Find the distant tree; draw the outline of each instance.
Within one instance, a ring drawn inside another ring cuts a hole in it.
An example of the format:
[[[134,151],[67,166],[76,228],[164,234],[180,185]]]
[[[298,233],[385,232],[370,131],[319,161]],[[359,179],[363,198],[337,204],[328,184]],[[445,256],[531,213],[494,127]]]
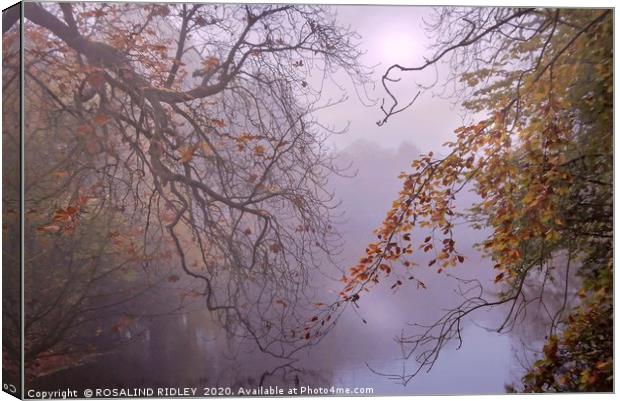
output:
[[[445,62],[451,71],[443,86],[423,87],[412,98],[438,88],[460,100],[463,107],[480,121],[457,128],[455,140],[445,144],[447,156],[424,155],[412,163],[413,172],[402,174],[403,188],[358,265],[351,268],[343,280],[345,284],[340,300],[323,314],[333,314],[333,309],[355,301],[370,287],[396,273],[393,288],[404,284],[406,275],[420,286],[424,285],[412,275],[417,252],[433,254],[429,264],[443,273],[465,261],[453,236],[457,222],[469,222],[473,227],[490,229],[491,235],[478,246],[493,261],[499,293],[497,298],[488,297],[478,279],[462,282],[464,302],[440,317],[436,322],[400,339],[407,357],[417,363],[412,372],[392,376],[407,383],[421,370],[431,368],[450,339],[461,343],[463,322],[477,310],[503,306],[507,316],[496,331],[507,332],[523,322],[526,311],[539,307],[549,334],[541,356],[529,369],[517,391],[612,391],[613,375],[612,367],[613,165],[612,155],[613,87],[613,14],[611,10],[512,8],[439,8],[428,27],[435,38],[434,54],[418,67],[390,66],[382,79],[387,94],[380,126],[415,103],[406,101],[403,106],[391,90],[405,75],[394,74],[432,69]],[[455,200],[464,189],[472,188],[479,198],[470,210],[457,210]],[[568,279],[575,271],[581,282],[578,306],[570,307]],[[545,293],[551,285],[556,290],[556,309],[549,309]],[[424,238],[415,236],[421,229],[432,233]],[[550,275],[559,276],[560,283],[549,284]]]
[[[97,172],[101,165],[98,156],[102,150],[100,143],[89,137],[70,108],[63,108],[53,93],[33,79],[26,82],[25,113],[29,117],[25,123],[26,128],[24,178],[25,223],[23,227],[25,256],[24,262],[24,360],[28,379],[90,361],[95,357],[138,337],[140,326],[135,324],[150,314],[178,311],[179,301],[158,309],[147,295],[164,298],[173,273],[166,266],[170,258],[170,251],[162,237],[153,230],[144,230],[148,220],[145,216],[129,212],[122,202],[108,194],[121,188],[112,181],[103,179]],[[130,172],[118,172],[115,179],[123,181],[130,177]],[[29,52],[25,61],[37,63]],[[11,67],[10,72],[19,76],[19,69]],[[20,120],[16,114],[5,121]]]
[[[170,282],[182,279],[183,273],[201,285],[187,294],[200,298],[229,334],[253,340],[262,351],[284,359],[308,344],[302,330],[312,293],[308,283],[309,273],[333,252],[337,235],[330,223],[334,199],[325,186],[328,175],[336,170],[323,143],[329,132],[315,120],[312,113],[333,103],[321,101],[322,82],[337,70],[344,69],[356,84],[364,84],[367,73],[359,64],[354,34],[336,25],[334,15],[322,7],[281,5],[26,3],[25,8],[26,90],[30,98],[26,115],[26,168],[32,179],[27,179],[28,239],[27,251],[35,258],[37,248],[56,249],[57,260],[47,257],[26,263],[40,274],[26,274],[26,288],[34,299],[57,287],[52,278],[64,268],[76,272],[72,280],[89,286],[87,265],[110,280],[112,272],[123,271],[127,257],[133,270],[167,265]],[[122,299],[154,283],[130,283],[130,291],[110,300]],[[87,248],[87,254],[67,265],[61,254],[75,255]],[[78,294],[76,299],[79,311],[86,305]],[[84,296],[91,297],[93,288],[88,287]],[[34,325],[34,314],[25,318]]]

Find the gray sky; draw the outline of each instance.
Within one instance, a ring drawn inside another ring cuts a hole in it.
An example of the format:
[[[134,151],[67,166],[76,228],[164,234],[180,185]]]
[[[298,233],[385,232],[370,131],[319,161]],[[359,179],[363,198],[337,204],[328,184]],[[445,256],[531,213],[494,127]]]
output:
[[[395,116],[385,126],[379,127],[375,124],[382,116],[378,103],[370,108],[366,106],[356,97],[354,88],[343,75],[338,83],[346,83],[345,88],[349,95],[348,101],[319,113],[321,120],[341,127],[350,122],[350,128],[347,134],[333,137],[330,142],[339,150],[360,139],[368,140],[389,148],[398,148],[402,142],[411,142],[425,153],[431,150],[439,152],[442,144],[453,137],[453,130],[461,124],[460,114],[450,101],[434,97],[429,92],[421,96],[411,108]],[[349,26],[361,35],[361,47],[367,51],[362,61],[365,65],[375,66],[373,75],[376,86],[374,91],[370,88],[369,96],[378,99],[385,95],[380,83],[380,78],[386,68],[395,63],[408,66],[420,64],[424,56],[428,56],[431,50],[427,49],[431,42],[424,30],[422,18],[428,18],[432,10],[426,7],[400,6],[336,6],[338,20],[344,26]],[[409,101],[416,92],[415,80],[426,83],[432,82],[434,78],[434,71],[402,75],[402,80],[397,86],[403,101]],[[326,88],[325,97],[337,97],[338,89],[333,85]]]

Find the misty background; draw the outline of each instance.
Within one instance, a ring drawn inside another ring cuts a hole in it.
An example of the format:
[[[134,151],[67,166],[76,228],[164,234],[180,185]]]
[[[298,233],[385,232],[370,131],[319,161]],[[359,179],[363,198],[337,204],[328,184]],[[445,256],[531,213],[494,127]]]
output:
[[[344,176],[333,176],[330,185],[341,202],[337,210],[342,247],[334,265],[326,263],[325,269],[315,279],[323,293],[318,296],[325,299],[337,296],[341,271],[357,262],[400,189],[399,172],[410,171],[410,162],[421,153],[433,152],[442,156],[442,144],[452,139],[454,129],[463,124],[464,115],[452,100],[429,92],[420,97],[411,108],[393,117],[385,126],[379,127],[376,123],[382,116],[379,106],[383,91],[379,84],[381,75],[390,64],[413,65],[421,63],[431,41],[424,33],[423,19],[430,16],[430,9],[421,7],[337,6],[339,23],[359,33],[361,47],[367,51],[361,62],[374,67],[376,88],[368,87],[366,93],[358,93],[346,75],[337,76],[324,87],[323,99],[338,98],[345,92],[349,99],[330,108],[316,112],[316,117],[324,124],[337,130],[348,127],[346,133],[334,135],[328,140],[339,166],[346,168]],[[347,387],[372,387],[376,395],[403,394],[458,394],[503,393],[505,385],[514,381],[521,370],[515,358],[516,339],[484,328],[496,326],[501,319],[500,311],[481,311],[465,324],[463,348],[456,350],[457,344],[448,344],[431,373],[423,373],[405,387],[371,371],[397,374],[415,367],[412,361],[404,361],[400,347],[394,338],[413,323],[432,323],[443,309],[455,306],[461,298],[455,291],[458,282],[427,267],[423,255],[417,255],[419,265],[412,272],[427,285],[427,290],[406,284],[397,291],[391,290],[392,277],[359,301],[359,309],[349,307],[329,334],[317,345],[301,351],[295,365],[299,372],[280,378],[275,371],[264,383],[290,383]],[[212,326],[205,312],[198,312],[152,320],[141,339],[128,345],[122,352],[108,355],[91,364],[55,373],[41,380],[39,388],[54,387],[78,381],[84,386],[132,383],[133,387],[156,384],[177,386],[258,383],[263,375],[277,367],[278,363],[263,354],[251,351],[252,345],[232,341]],[[489,292],[495,291],[490,261],[482,259],[471,247],[486,235],[462,225],[454,234],[458,249],[466,258],[466,262],[450,273],[463,278],[478,278]],[[397,90],[406,99],[417,92],[413,77],[404,74]],[[416,81],[434,82],[434,70],[415,76]],[[112,366],[105,378],[96,373]],[[475,198],[462,197],[463,208]],[[446,72],[441,67],[436,72],[440,81]]]

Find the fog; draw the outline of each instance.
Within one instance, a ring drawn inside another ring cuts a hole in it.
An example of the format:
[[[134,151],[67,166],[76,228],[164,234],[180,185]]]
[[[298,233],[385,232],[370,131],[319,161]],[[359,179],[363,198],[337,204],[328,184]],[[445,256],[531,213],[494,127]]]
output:
[[[457,282],[443,274],[438,274],[435,268],[425,267],[427,261],[421,254],[414,259],[421,265],[410,271],[427,285],[426,290],[411,284],[392,291],[390,287],[396,279],[390,279],[380,285],[359,301],[359,309],[350,308],[331,334],[316,348],[308,350],[308,357],[312,366],[332,366],[337,373],[334,377],[344,386],[370,385],[382,394],[450,394],[503,392],[505,383],[510,382],[511,348],[509,339],[471,324],[467,325],[464,333],[465,345],[457,352],[455,344],[447,347],[436,367],[428,374],[422,374],[405,388],[398,383],[371,372],[365,364],[382,373],[401,374],[403,367],[400,345],[393,339],[404,330],[411,330],[409,323],[429,324],[436,320],[444,308],[454,307],[461,298],[454,292]],[[401,185],[397,177],[401,171],[407,171],[412,160],[420,151],[410,142],[401,142],[396,148],[387,148],[375,142],[360,140],[346,147],[339,155],[342,163],[350,163],[356,176],[334,179],[334,186],[342,202],[340,207],[344,214],[344,222],[339,226],[345,243],[341,257],[341,266],[355,265],[366,244],[373,240],[373,229],[378,227]],[[484,233],[466,229],[456,233],[455,240],[468,261],[450,273],[463,278],[479,277],[492,290],[492,279],[488,261],[482,259],[469,248],[484,237]],[[476,315],[476,323],[492,325],[500,318],[494,311]],[[411,370],[415,365],[407,361],[405,370]],[[426,233],[420,232],[418,237],[424,237]]]
[[[360,47],[366,51],[361,61],[366,65],[373,67],[373,84],[363,90],[355,88],[342,72],[336,84],[326,85],[324,98],[337,98],[341,87],[348,95],[347,101],[319,113],[320,120],[340,128],[349,124],[348,134],[334,136],[330,139],[335,149],[342,149],[359,140],[365,140],[389,149],[396,149],[404,142],[413,144],[424,153],[432,151],[441,153],[444,143],[452,138],[454,129],[461,125],[466,116],[456,103],[440,88],[423,93],[409,109],[395,116],[386,124],[380,127],[376,124],[383,116],[380,110],[381,100],[386,95],[379,80],[387,68],[393,64],[412,66],[421,64],[432,51],[429,47],[433,40],[425,33],[424,20],[429,20],[433,10],[427,7],[397,6],[386,7],[380,6],[334,6],[339,23],[360,34]],[[400,74],[401,81],[391,86],[395,93],[407,104],[419,90],[417,84],[429,85],[436,81],[441,82],[447,74],[447,67],[441,62],[436,70]]]
[[[297,354],[294,366],[300,371],[280,375],[279,370],[265,379],[263,375],[283,362],[256,351],[252,343],[229,339],[211,323],[208,314],[199,311],[186,316],[166,316],[149,320],[147,333],[117,353],[105,356],[93,364],[52,374],[40,381],[39,388],[79,382],[81,386],[121,386],[123,382],[147,386],[204,385],[244,385],[271,384],[291,385],[295,382],[311,386],[371,387],[376,394],[451,394],[502,393],[505,384],[513,381],[512,373],[515,367],[511,339],[467,322],[463,333],[464,345],[456,351],[456,343],[448,344],[431,373],[422,373],[406,386],[372,372],[369,367],[379,372],[400,374],[404,369],[400,345],[393,339],[404,330],[411,331],[410,323],[431,324],[444,308],[453,307],[460,298],[455,292],[456,281],[432,268],[425,268],[424,259],[415,258],[421,264],[411,272],[426,284],[427,290],[408,284],[395,291],[389,288],[394,280],[383,283],[359,301],[359,308],[349,307],[332,330],[318,345],[309,347]],[[333,177],[332,185],[340,200],[338,230],[342,236],[342,249],[335,266],[327,265],[321,273],[315,276],[313,284],[324,283],[325,298],[334,298],[340,283],[335,281],[339,276],[339,269],[356,263],[399,188],[398,173],[407,169],[411,161],[420,151],[410,141],[388,148],[367,140],[358,140],[339,152],[339,162],[350,166],[348,177]],[[492,272],[487,262],[468,249],[483,237],[483,233],[467,229],[456,233],[456,242],[468,260],[451,273],[464,278],[477,277],[492,290]],[[482,311],[474,317],[477,324],[491,326],[499,321],[498,313]],[[407,372],[415,367],[411,360],[404,365]]]
[[[432,10],[424,7],[337,7],[338,21],[361,34],[361,45],[366,51],[363,62],[374,67],[375,87],[357,96],[351,95],[347,101],[321,113],[320,119],[337,127],[348,125],[348,133],[330,138],[342,166],[350,165],[349,172],[356,176],[334,179],[333,186],[338,198],[342,200],[340,208],[345,218],[340,228],[344,241],[341,266],[355,265],[366,244],[373,240],[372,230],[379,226],[400,188],[399,173],[410,171],[410,163],[420,153],[434,152],[440,155],[444,153],[442,144],[454,138],[454,129],[462,124],[465,117],[453,98],[442,97],[439,90],[426,92],[407,110],[395,116],[381,127],[375,123],[383,116],[378,106],[384,93],[379,81],[385,69],[395,63],[408,66],[421,64],[430,53],[431,39],[425,34],[423,22],[430,19]],[[385,283],[359,302],[359,311],[349,311],[329,337],[315,350],[308,351],[315,365],[328,360],[340,373],[335,377],[347,385],[371,385],[384,394],[450,394],[503,392],[505,384],[513,382],[520,369],[515,366],[511,339],[479,326],[496,326],[501,317],[498,311],[483,312],[475,316],[475,324],[469,323],[463,333],[464,345],[457,352],[455,344],[447,346],[431,373],[423,373],[404,388],[396,382],[371,372],[365,364],[382,373],[400,374],[413,368],[412,361],[403,362],[399,344],[393,339],[404,330],[411,330],[410,323],[427,324],[435,321],[444,308],[454,307],[460,299],[454,291],[458,282],[426,266],[424,255],[417,255],[415,259],[420,265],[413,274],[427,285],[427,289],[420,289],[413,285],[406,286],[395,292],[389,289],[392,282]],[[489,291],[494,291],[491,262],[482,258],[471,247],[484,238],[485,233],[462,226],[454,237],[459,249],[467,258],[467,262],[450,273],[463,278],[477,277]],[[407,102],[417,91],[416,83],[429,84],[446,78],[446,65],[440,65],[436,71],[401,75],[401,80],[394,88]],[[475,197],[466,194],[459,199],[463,208],[469,206]],[[356,92],[343,76],[339,82],[350,95]],[[338,89],[334,84],[326,92],[326,97],[337,97]],[[376,101],[368,106],[366,98]],[[418,232],[417,238],[424,237],[424,232]]]
[[[386,280],[358,302],[359,308],[351,305],[321,342],[295,355],[294,370],[280,376],[280,371],[271,372],[282,362],[255,351],[250,343],[227,338],[205,311],[154,318],[144,324],[143,333],[119,352],[101,356],[97,361],[50,375],[39,380],[39,388],[55,388],[79,382],[81,387],[121,385],[218,385],[283,383],[351,387],[372,387],[377,395],[400,394],[459,394],[502,393],[506,383],[514,382],[518,371],[511,338],[483,328],[496,326],[501,320],[500,311],[481,310],[464,323],[462,346],[458,351],[456,342],[448,343],[431,372],[423,372],[406,386],[374,372],[397,374],[416,369],[414,362],[403,360],[400,345],[393,339],[402,332],[416,330],[410,324],[432,324],[445,308],[455,307],[461,297],[455,292],[458,281],[427,266],[428,259],[422,254],[415,259],[419,266],[410,271],[428,287],[424,289],[409,282],[396,291],[389,288],[396,278]],[[421,62],[430,42],[422,28],[422,17],[429,17],[429,9],[412,7],[335,6],[341,24],[359,32],[361,47],[367,50],[362,62],[373,67],[375,87],[355,88],[344,74],[338,74],[324,86],[323,97],[336,99],[346,92],[347,101],[314,113],[322,123],[336,129],[348,128],[346,133],[332,136],[328,141],[338,165],[344,169],[343,176],[333,176],[329,184],[339,202],[336,227],[341,236],[341,249],[333,264],[326,262],[321,271],[313,275],[313,286],[320,287],[319,299],[336,299],[341,271],[357,262],[400,189],[399,172],[410,170],[410,163],[418,154],[432,151],[442,155],[442,143],[452,139],[454,129],[463,123],[463,113],[452,101],[429,92],[420,97],[409,109],[393,117],[385,126],[375,124],[382,116],[379,106],[383,92],[378,82],[381,75],[391,63],[414,64]],[[454,233],[457,247],[467,261],[448,273],[463,278],[477,278],[490,293],[494,291],[492,264],[471,248],[485,237],[485,233],[462,226]],[[403,75],[398,91],[405,97],[414,95],[417,90],[412,77]],[[435,72],[415,77],[416,82],[433,82]],[[474,199],[473,194],[460,198],[460,207],[465,209]],[[440,80],[445,71],[441,66],[437,72]],[[425,232],[413,233],[416,238],[424,237]]]

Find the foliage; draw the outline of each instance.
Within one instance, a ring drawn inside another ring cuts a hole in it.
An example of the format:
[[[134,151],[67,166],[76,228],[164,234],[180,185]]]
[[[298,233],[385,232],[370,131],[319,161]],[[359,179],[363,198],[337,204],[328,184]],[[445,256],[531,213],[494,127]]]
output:
[[[565,392],[588,391],[586,392],[611,391],[613,387],[613,315],[612,304],[610,294],[611,283],[607,283],[606,286],[593,295],[583,305],[579,307],[567,318],[566,327],[559,338],[552,336],[543,349],[544,357],[537,361],[532,368],[523,378],[524,391],[531,392],[552,391]]]
[[[36,314],[71,325],[94,298],[111,300],[114,332],[124,333],[129,324],[124,300],[164,282],[180,287],[182,301],[199,298],[229,335],[252,340],[261,351],[285,359],[308,344],[299,329],[309,308],[302,302],[312,291],[307,286],[310,271],[334,252],[337,235],[330,223],[334,196],[325,188],[327,176],[336,170],[323,142],[329,133],[313,118],[313,112],[332,103],[321,101],[322,80],[343,68],[356,84],[365,83],[367,71],[357,63],[356,35],[337,25],[334,16],[322,7],[281,5],[31,3],[25,4],[25,82],[30,98],[26,119],[28,209],[28,253],[42,257],[30,262],[26,292],[52,298],[57,289],[69,315]],[[67,291],[66,279],[85,284],[79,291]],[[100,276],[106,284],[93,284],[85,275]],[[140,316],[154,312],[152,304],[146,303]],[[318,69],[324,73],[318,80],[309,74]],[[99,286],[116,290],[101,296]],[[66,339],[71,336],[63,331],[57,337]],[[47,322],[38,332],[51,329]]]
[[[157,233],[135,229],[146,224],[142,216],[127,215],[122,203],[107,195],[109,182],[95,173],[99,161],[89,149],[89,143],[74,116],[55,102],[53,97],[36,82],[27,80],[26,86],[29,96],[24,100],[25,112],[30,117],[26,122],[27,139],[23,146],[28,159],[24,166],[25,204],[24,244],[26,251],[24,267],[25,360],[27,377],[39,377],[61,369],[83,363],[138,336],[142,328],[135,324],[122,330],[114,330],[117,321],[127,316],[138,322],[149,314],[168,312],[177,307],[173,303],[168,310],[157,310],[146,294],[157,289],[159,297],[164,297],[163,284],[168,270],[163,265],[171,254]],[[26,61],[33,62],[32,54],[27,52]]]
[[[547,280],[538,280],[538,297],[527,299],[523,289],[525,281],[537,270],[546,278],[553,269],[566,269],[566,281],[572,267],[582,279],[581,304],[566,317],[568,287],[564,290],[562,307],[548,316],[549,338],[543,357],[524,378],[524,391],[610,391],[612,387],[612,298],[612,104],[613,86],[612,19],[610,10],[472,9],[442,8],[432,29],[438,37],[436,54],[420,67],[391,66],[384,76],[384,86],[390,95],[391,70],[418,71],[449,57],[453,79],[464,88],[457,94],[473,117],[484,113],[488,117],[456,129],[456,141],[446,143],[447,156],[424,155],[412,163],[413,173],[402,173],[403,187],[361,260],[343,279],[342,303],[358,300],[364,290],[389,277],[399,264],[411,269],[417,251],[434,254],[428,266],[437,266],[440,273],[464,262],[453,235],[457,223],[464,218],[474,227],[491,229],[489,237],[479,245],[481,252],[493,261],[497,283],[502,289],[497,300],[484,300],[481,295],[472,296],[421,334],[401,339],[420,366],[412,373],[401,377],[407,383],[423,367],[432,366],[444,344],[451,338],[461,339],[461,320],[478,309],[508,304],[507,318],[497,331],[511,330],[532,302],[541,301]],[[480,199],[466,212],[457,211],[457,194],[471,187]],[[393,96],[394,106],[384,109],[384,122],[402,110]],[[430,230],[431,235],[416,240],[415,234],[422,229]],[[560,254],[568,261],[561,267]],[[392,287],[404,284],[399,278]]]

